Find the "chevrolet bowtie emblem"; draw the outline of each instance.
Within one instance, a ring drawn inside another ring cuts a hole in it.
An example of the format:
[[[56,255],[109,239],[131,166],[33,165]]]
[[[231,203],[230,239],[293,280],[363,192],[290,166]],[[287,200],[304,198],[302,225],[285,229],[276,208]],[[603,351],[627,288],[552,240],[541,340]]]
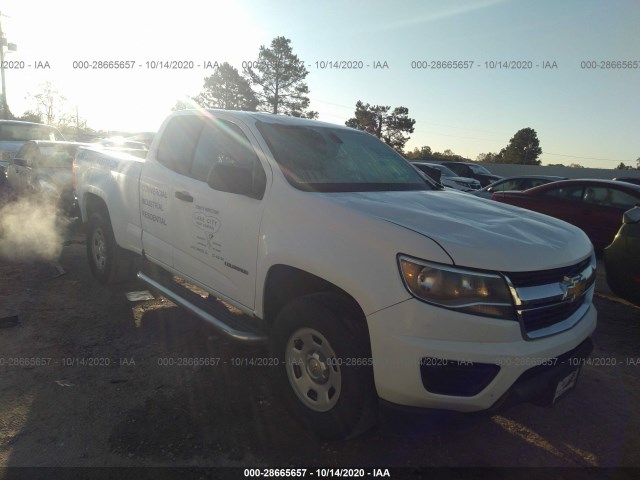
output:
[[[566,300],[573,301],[583,293],[586,289],[586,280],[581,274],[570,277],[565,275],[560,283],[563,294],[562,301]]]

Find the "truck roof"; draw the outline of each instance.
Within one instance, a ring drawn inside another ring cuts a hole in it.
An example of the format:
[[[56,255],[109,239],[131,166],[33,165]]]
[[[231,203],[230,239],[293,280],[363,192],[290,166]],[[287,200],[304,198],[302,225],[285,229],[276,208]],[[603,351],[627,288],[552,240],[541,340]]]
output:
[[[263,112],[253,112],[233,110],[213,109],[187,109],[174,112],[171,116],[180,115],[202,115],[208,112],[214,114],[223,114],[229,117],[234,117],[247,123],[253,124],[259,121],[270,123],[282,124],[299,126],[336,128],[354,130],[344,125],[336,124],[315,120]]]

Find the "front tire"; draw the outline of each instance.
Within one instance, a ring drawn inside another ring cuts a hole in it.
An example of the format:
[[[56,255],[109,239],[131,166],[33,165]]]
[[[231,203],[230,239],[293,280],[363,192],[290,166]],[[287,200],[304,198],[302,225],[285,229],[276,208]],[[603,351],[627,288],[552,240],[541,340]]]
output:
[[[324,440],[333,440],[353,437],[367,430],[375,424],[377,409],[377,397],[374,386],[370,345],[364,316],[352,302],[339,295],[322,293],[311,295],[292,301],[277,315],[271,340],[272,355],[279,360],[275,380],[282,389],[287,406],[314,435]]]
[[[116,243],[112,228],[107,216],[102,212],[95,212],[91,214],[88,224],[86,248],[91,271],[95,278],[102,283],[107,284],[123,282],[133,277],[135,264],[133,254],[121,248]]]

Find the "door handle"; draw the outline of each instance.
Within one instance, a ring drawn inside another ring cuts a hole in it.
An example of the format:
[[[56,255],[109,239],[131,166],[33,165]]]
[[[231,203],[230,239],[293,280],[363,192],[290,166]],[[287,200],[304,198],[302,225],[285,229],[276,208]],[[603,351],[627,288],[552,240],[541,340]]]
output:
[[[194,199],[189,192],[183,191],[176,191],[174,196],[180,200],[187,202],[192,203]]]

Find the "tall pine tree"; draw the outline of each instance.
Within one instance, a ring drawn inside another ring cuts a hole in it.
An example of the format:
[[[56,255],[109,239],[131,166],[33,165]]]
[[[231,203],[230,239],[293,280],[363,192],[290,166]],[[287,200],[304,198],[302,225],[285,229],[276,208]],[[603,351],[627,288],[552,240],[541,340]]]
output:
[[[289,39],[281,36],[273,39],[269,48],[261,45],[255,68],[248,66],[244,72],[251,82],[257,89],[256,94],[260,102],[259,109],[275,114],[282,114],[299,117],[310,118],[317,118],[318,113],[309,110],[310,101],[308,97],[309,90],[304,80],[308,73],[303,61],[299,60],[292,50]]]
[[[414,133],[414,128],[415,120],[408,116],[408,108],[404,107],[396,107],[392,112],[390,106],[384,106],[365,104],[361,100],[356,103],[355,117],[344,122],[347,126],[365,131],[374,135],[401,153],[409,138],[408,133]]]
[[[219,66],[213,74],[205,78],[202,92],[192,99],[203,108],[218,108],[232,110],[238,110],[255,111],[259,102],[253,91],[248,81],[242,77],[236,69],[226,62]]]

